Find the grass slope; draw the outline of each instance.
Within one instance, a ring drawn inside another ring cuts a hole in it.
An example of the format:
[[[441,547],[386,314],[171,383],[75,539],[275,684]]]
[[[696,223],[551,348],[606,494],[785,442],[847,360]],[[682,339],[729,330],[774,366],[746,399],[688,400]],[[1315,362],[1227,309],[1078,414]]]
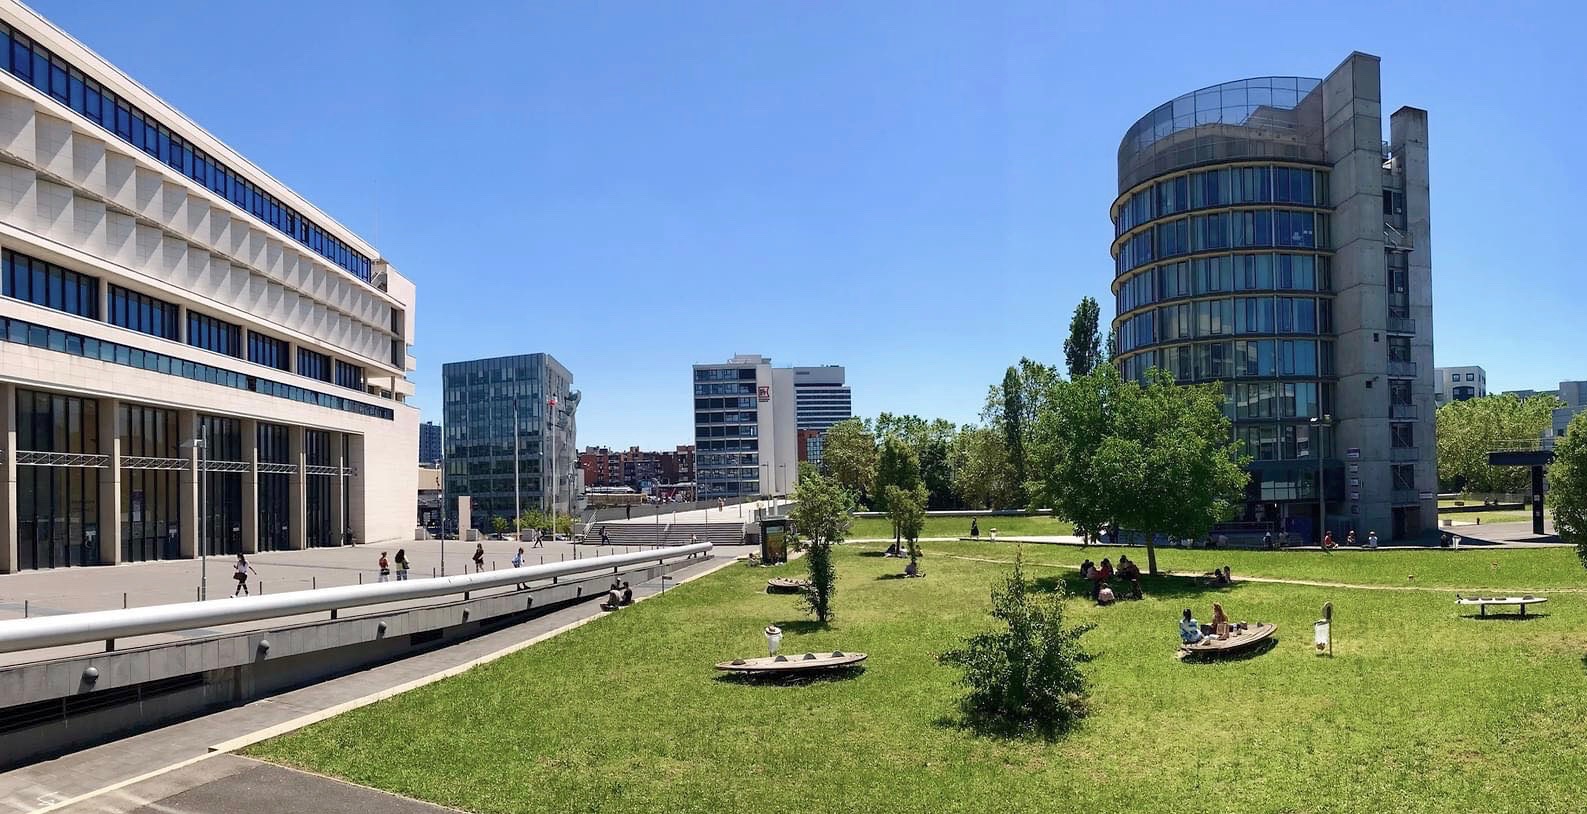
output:
[[[1056,743],[981,738],[957,726],[955,673],[933,659],[967,632],[987,627],[988,589],[1007,566],[968,558],[1009,559],[1014,550],[1001,544],[928,545],[927,580],[890,580],[901,564],[840,547],[836,621],[826,630],[803,620],[792,597],[763,594],[764,579],[801,568],[732,568],[452,679],[363,708],[253,748],[258,756],[472,811],[801,811],[1406,812],[1579,810],[1587,777],[1587,672],[1587,595],[1559,593],[1538,619],[1480,621],[1459,616],[1449,597],[1427,592],[1319,588],[1254,582],[1211,591],[1184,577],[1152,579],[1147,600],[1101,609],[1073,599],[1070,621],[1089,621],[1094,713],[1073,736]],[[1582,588],[1587,576],[1565,551],[1346,554],[1162,552],[1164,566],[1197,570],[1229,558],[1237,574],[1262,572],[1388,584],[1399,570],[1413,569],[1437,584],[1535,588],[1534,577]],[[784,652],[837,648],[870,652],[866,670],[855,678],[790,686],[741,684],[713,675],[715,660],[762,653],[767,622],[785,627]],[[1280,623],[1279,645],[1253,658],[1205,664],[1175,662],[1177,610],[1192,605],[1202,617],[1216,599],[1237,619]],[[1075,577],[1076,549],[1026,546],[1029,559],[1058,565],[1029,571],[1046,588]],[[1310,649],[1310,625],[1325,600],[1336,605],[1336,659],[1319,658]]]
[[[982,537],[989,534],[991,528],[997,528],[1001,537],[1022,536],[1073,535],[1073,526],[1069,522],[1048,516],[1001,516],[976,518]],[[971,517],[928,517],[920,537],[925,538],[968,536]],[[893,535],[891,520],[884,518],[855,518],[848,539],[891,539]]]

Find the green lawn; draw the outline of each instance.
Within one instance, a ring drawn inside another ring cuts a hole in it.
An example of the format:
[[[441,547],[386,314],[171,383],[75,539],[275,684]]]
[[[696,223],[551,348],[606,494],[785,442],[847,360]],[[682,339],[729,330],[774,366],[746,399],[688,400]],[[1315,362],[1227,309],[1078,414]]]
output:
[[[976,518],[982,536],[987,536],[992,528],[997,528],[1000,536],[1032,536],[1073,535],[1073,526],[1069,522],[1048,516],[998,516]],[[971,517],[927,517],[921,538],[969,536]],[[893,535],[891,521],[885,518],[855,518],[849,535],[849,539],[891,539]]]
[[[1587,786],[1587,669],[1587,594],[1556,593],[1542,617],[1523,621],[1463,619],[1447,595],[1425,592],[1323,588],[1250,582],[1212,591],[1188,579],[1150,579],[1147,600],[1102,609],[1071,599],[1071,619],[1098,623],[1090,634],[1093,715],[1067,739],[1055,743],[978,737],[957,726],[955,673],[933,662],[962,635],[987,626],[988,588],[1007,566],[967,558],[1009,559],[1012,545],[953,543],[927,546],[927,580],[888,580],[901,564],[871,556],[880,545],[840,547],[836,622],[827,630],[805,623],[792,597],[762,593],[764,579],[802,567],[726,570],[457,677],[349,713],[253,748],[255,755],[471,811],[889,812],[990,811],[1175,812],[1552,812],[1581,810],[1581,789]],[[1543,585],[1587,587],[1587,574],[1565,549],[1485,552],[1161,552],[1162,565],[1195,571],[1228,560],[1236,571],[1390,584],[1407,569],[1429,584],[1535,589]],[[836,648],[870,652],[866,670],[855,678],[788,686],[740,683],[715,677],[711,662],[763,652],[766,623],[783,624],[785,652]],[[1237,620],[1278,622],[1278,646],[1252,658],[1207,664],[1174,661],[1177,610],[1190,605],[1203,617],[1215,599]],[[1074,576],[1079,549],[1026,545],[1032,569],[1041,586]],[[1310,647],[1310,624],[1326,600],[1336,606],[1336,658],[1317,657]]]
[[[1531,513],[1524,511],[1483,511],[1485,512],[1447,513],[1439,515],[1441,529],[1443,519],[1452,519],[1458,523],[1475,523],[1479,520],[1484,523],[1530,522],[1532,518]]]

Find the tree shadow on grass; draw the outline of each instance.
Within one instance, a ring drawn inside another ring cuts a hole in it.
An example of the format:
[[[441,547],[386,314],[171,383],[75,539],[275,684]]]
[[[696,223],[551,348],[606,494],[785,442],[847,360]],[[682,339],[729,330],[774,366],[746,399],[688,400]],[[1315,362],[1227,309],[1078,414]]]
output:
[[[801,672],[744,673],[723,671],[712,680],[724,684],[792,686],[801,686],[847,680],[859,677],[866,671],[862,665],[851,666]]]
[[[886,556],[886,549],[881,550],[867,551],[860,552],[858,556],[862,557],[877,558],[882,558]]]
[[[1237,579],[1230,585],[1214,585],[1202,577],[1170,575],[1142,575],[1141,584],[1143,596],[1147,598],[1172,599],[1182,597],[1199,597],[1209,594],[1215,596],[1228,594],[1244,584]],[[1067,594],[1084,599],[1091,597],[1091,582],[1079,575],[1078,571],[1066,572],[1057,576],[1046,576],[1035,579],[1033,584],[1039,590],[1047,592],[1056,591],[1061,587]],[[1124,598],[1129,587],[1121,580],[1115,579],[1111,584],[1120,601],[1129,601]]]
[[[777,622],[774,624],[786,634],[806,634],[830,629],[829,622],[811,619],[794,620]]]
[[[1054,729],[1041,729],[1016,725],[999,718],[980,714],[961,705],[956,714],[945,714],[933,719],[932,724],[939,729],[952,730],[973,736],[998,740],[1056,742],[1064,738],[1075,726],[1066,731]]]
[[[1524,615],[1513,612],[1490,612],[1485,615],[1479,614],[1459,614],[1459,618],[1476,621],[1524,621],[1549,618],[1550,614],[1545,612],[1530,612]]]

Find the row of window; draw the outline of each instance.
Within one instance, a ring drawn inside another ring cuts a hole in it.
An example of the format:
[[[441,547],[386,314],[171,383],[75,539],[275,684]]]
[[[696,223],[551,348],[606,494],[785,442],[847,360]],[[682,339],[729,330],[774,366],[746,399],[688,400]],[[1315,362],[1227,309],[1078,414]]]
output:
[[[166,355],[13,319],[0,318],[0,339],[30,346],[181,377],[387,420],[394,419],[394,411],[390,409],[172,357]]]
[[[1320,212],[1279,210],[1246,210],[1199,215],[1156,224],[1119,244],[1116,260],[1116,277],[1155,260],[1197,252],[1236,248],[1281,247],[1328,248],[1329,214]]]
[[[1306,424],[1259,424],[1234,428],[1236,438],[1243,442],[1245,451],[1258,461],[1313,459],[1316,448],[1311,428]]]
[[[1323,206],[1330,205],[1327,171],[1304,168],[1256,166],[1205,170],[1160,181],[1133,194],[1120,209],[1115,219],[1116,237],[1151,220],[1202,208],[1265,203],[1283,203]]]
[[[758,452],[758,440],[754,438],[739,438],[741,439],[711,440],[702,440],[697,443],[697,448],[702,451],[741,451]]]
[[[98,279],[11,251],[3,250],[3,270],[0,274],[0,289],[4,295],[68,313],[93,319],[99,319]]]
[[[752,368],[712,368],[708,369],[695,369],[693,379],[697,382],[746,380],[753,381],[756,377],[756,370]]]
[[[731,438],[735,437],[744,438],[753,438],[758,436],[758,426],[754,424],[745,425],[730,425],[696,426],[696,438],[700,439],[711,438]]]
[[[1169,305],[1128,318],[1121,326],[1118,334],[1120,351],[1128,351],[1158,343],[1215,336],[1277,334],[1331,335],[1333,331],[1332,300],[1285,296],[1207,300]]]
[[[332,369],[330,357],[305,348],[298,348],[297,370],[298,374],[306,377],[328,382],[332,381]]]
[[[696,467],[716,467],[746,465],[759,465],[758,453],[721,453],[719,454],[708,454],[699,456],[696,461]]]
[[[241,358],[243,354],[241,339],[242,327],[193,311],[189,311],[187,322],[187,344],[196,347],[225,355]]]
[[[694,392],[695,396],[725,395],[754,395],[756,391],[756,385],[752,382],[715,383],[711,384],[694,384]]]
[[[371,261],[292,209],[192,145],[149,116],[24,35],[0,23],[0,66],[137,148],[189,177],[366,282],[371,279]]]
[[[99,319],[99,280],[8,249],[1,251],[4,272],[0,272],[0,294],[91,319]],[[174,304],[109,283],[107,291],[108,311],[106,321],[116,326],[173,341],[180,341],[180,308]],[[187,316],[186,344],[237,358],[244,356],[242,327],[192,310]],[[289,372],[289,342],[249,331],[247,337],[247,360]],[[364,368],[337,360],[335,364],[335,384],[361,391],[365,389]],[[300,349],[300,364],[307,353],[310,373],[302,374],[325,381],[332,381],[329,356]]]
[[[1124,359],[1120,366],[1122,375],[1128,379],[1144,381],[1148,370],[1155,368],[1166,371],[1180,382],[1224,380],[1238,378],[1264,378],[1299,376],[1334,376],[1334,342],[1325,340],[1286,340],[1264,339],[1198,343],[1143,352]]]
[[[756,407],[756,402],[754,398],[738,397],[740,398],[695,398],[695,409],[752,409]]]
[[[1308,382],[1239,382],[1225,385],[1227,413],[1231,419],[1238,421],[1270,419],[1309,418],[1331,413],[1334,385],[1330,383]]]
[[[1119,283],[1116,298],[1117,315],[1151,303],[1193,296],[1251,290],[1330,291],[1330,257],[1324,255],[1273,253],[1254,254],[1236,254],[1197,258],[1164,264],[1143,270]]]
[[[754,410],[739,412],[734,411],[726,412],[702,412],[696,413],[695,420],[697,424],[723,423],[734,424],[753,424],[758,422],[758,413]]]

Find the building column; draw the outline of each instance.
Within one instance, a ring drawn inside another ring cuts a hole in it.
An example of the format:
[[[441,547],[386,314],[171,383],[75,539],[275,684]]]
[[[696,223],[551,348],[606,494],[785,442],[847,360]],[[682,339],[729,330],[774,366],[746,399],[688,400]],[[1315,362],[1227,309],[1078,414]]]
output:
[[[241,474],[241,530],[242,534],[241,548],[244,553],[252,554],[258,552],[260,537],[258,503],[258,436],[256,419],[241,419],[241,431],[244,443],[243,458],[248,464],[248,469]]]
[[[199,496],[199,450],[191,447],[181,451],[186,463],[179,480],[180,555],[186,558],[196,558],[199,551],[199,527],[201,510]],[[198,413],[193,410],[180,410],[178,416],[178,430],[181,443],[187,443],[197,438],[199,428]]]
[[[295,469],[289,476],[289,547],[293,550],[300,550],[307,547],[307,536],[306,532],[307,514],[306,509],[305,428],[293,424],[289,429],[289,462]]]
[[[12,573],[17,570],[18,556],[18,521],[16,449],[17,439],[16,401],[15,386],[9,383],[0,383],[0,573]]]
[[[332,437],[330,465],[337,469],[338,474],[331,477],[330,488],[330,522],[333,545],[341,545],[345,543],[346,519],[344,510],[345,482],[341,470],[345,465],[346,459],[343,449],[343,444],[346,436],[336,432]]]
[[[365,436],[358,434],[348,434],[347,439],[347,460],[343,463],[354,471],[346,477],[346,487],[348,492],[346,524],[360,544],[371,542],[366,521],[365,466],[366,455],[365,448]]]
[[[110,565],[119,564],[121,560],[121,492],[120,401],[112,398],[100,398],[98,402],[98,428],[102,453],[109,456],[108,466],[99,470],[98,515],[98,542],[100,563]]]

